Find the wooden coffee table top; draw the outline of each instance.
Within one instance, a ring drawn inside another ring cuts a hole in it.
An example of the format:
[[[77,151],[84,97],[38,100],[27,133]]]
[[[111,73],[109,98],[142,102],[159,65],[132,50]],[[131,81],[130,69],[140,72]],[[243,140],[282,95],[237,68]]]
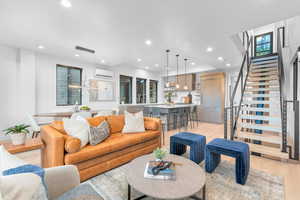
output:
[[[126,165],[126,174],[127,180],[129,185],[138,191],[146,195],[154,198],[165,199],[179,199],[189,197],[195,194],[200,191],[205,184],[206,179],[204,170],[200,166],[189,160],[183,157],[175,155],[168,155],[164,160],[180,164],[175,166],[176,172],[176,181],[168,180],[164,180],[148,179],[144,178],[144,172],[147,162],[155,159],[153,155],[147,155],[138,158],[132,161]]]
[[[29,151],[43,148],[43,143],[40,138],[39,136],[38,138],[30,139],[26,139],[26,140],[25,144],[21,145],[14,145],[10,142],[12,141],[2,141],[1,140],[0,145],[3,145],[9,153],[13,154],[18,153]]]

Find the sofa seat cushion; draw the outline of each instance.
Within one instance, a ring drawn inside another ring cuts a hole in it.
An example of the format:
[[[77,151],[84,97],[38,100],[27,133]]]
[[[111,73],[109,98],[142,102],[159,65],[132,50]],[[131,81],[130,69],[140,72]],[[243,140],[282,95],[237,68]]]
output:
[[[110,128],[110,132],[111,134],[113,133],[117,133],[122,132],[122,130],[125,124],[125,119],[124,115],[114,115],[110,116],[107,116],[106,119],[109,124]]]
[[[103,142],[99,144],[94,146],[88,145],[79,151],[75,153],[69,153],[65,155],[65,164],[74,164],[101,156],[110,153],[115,152],[134,145],[148,141],[152,139],[160,136],[160,131],[148,131],[141,133],[137,133],[127,134],[117,133],[113,134],[110,136]]]

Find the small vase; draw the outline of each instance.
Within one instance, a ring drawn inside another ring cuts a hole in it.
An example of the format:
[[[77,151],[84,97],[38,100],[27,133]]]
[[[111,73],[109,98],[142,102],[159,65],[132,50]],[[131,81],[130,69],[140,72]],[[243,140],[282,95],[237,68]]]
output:
[[[12,142],[13,145],[21,145],[25,143],[26,135],[25,133],[15,133],[17,134],[12,134],[10,135]]]

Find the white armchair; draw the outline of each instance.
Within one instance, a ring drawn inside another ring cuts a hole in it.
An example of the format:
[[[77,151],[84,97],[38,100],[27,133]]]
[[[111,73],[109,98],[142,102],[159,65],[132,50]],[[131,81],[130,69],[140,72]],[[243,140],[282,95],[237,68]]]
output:
[[[50,168],[46,168],[45,171],[45,182],[47,186],[48,192],[48,196],[49,200],[55,199],[57,198],[66,192],[70,190],[79,185],[80,185],[80,178],[79,173],[76,166],[70,165],[64,165],[66,166],[62,166]]]

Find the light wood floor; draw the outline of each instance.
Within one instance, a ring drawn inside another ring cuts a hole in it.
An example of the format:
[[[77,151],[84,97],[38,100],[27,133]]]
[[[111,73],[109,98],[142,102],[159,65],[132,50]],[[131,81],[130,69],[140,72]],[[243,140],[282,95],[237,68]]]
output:
[[[300,164],[291,163],[287,162],[283,162],[255,156],[251,156],[251,168],[261,170],[273,175],[280,176],[284,177],[285,191],[285,200],[300,200]],[[190,129],[188,131],[200,134],[206,136],[208,142],[215,138],[223,138],[223,125],[217,124],[203,123],[199,123],[198,128]],[[27,152],[26,153],[18,154],[17,155],[28,162],[34,164],[40,164],[40,154],[39,149],[35,151]],[[169,145],[169,140],[170,136],[177,132],[176,130],[170,131],[165,135],[165,145]],[[235,162],[232,158],[223,156],[222,159],[225,159],[231,162]]]

